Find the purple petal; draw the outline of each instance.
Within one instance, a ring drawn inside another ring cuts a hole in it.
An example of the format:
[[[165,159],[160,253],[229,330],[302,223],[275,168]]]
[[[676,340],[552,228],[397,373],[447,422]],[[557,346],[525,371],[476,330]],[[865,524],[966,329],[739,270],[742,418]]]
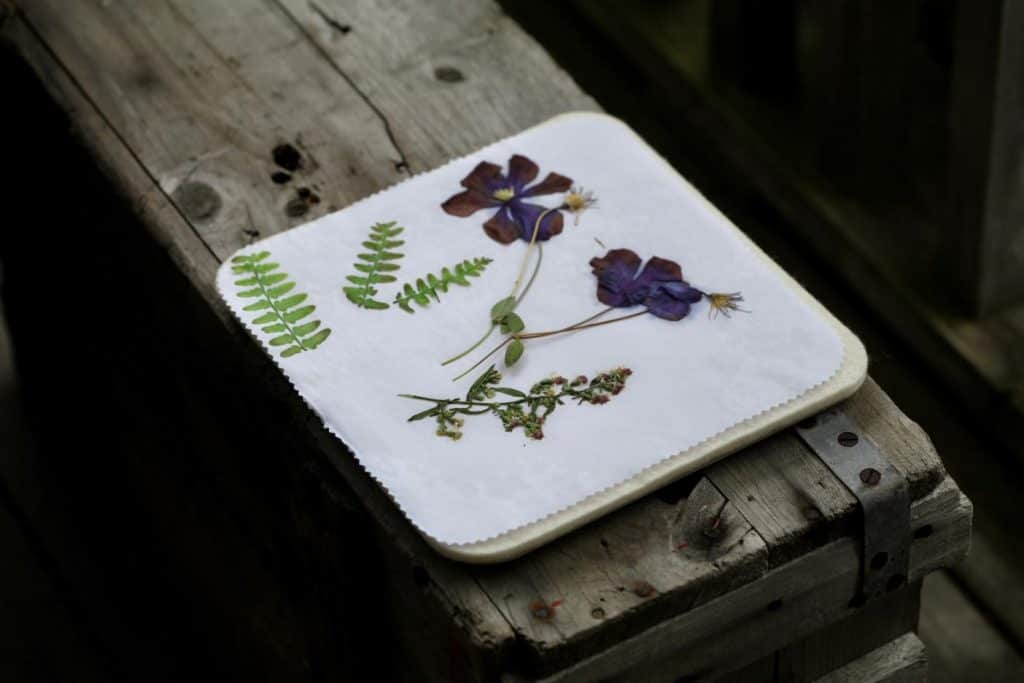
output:
[[[634,305],[638,301],[633,301],[630,295],[635,275],[642,261],[635,252],[627,249],[610,250],[604,257],[596,257],[590,260],[590,264],[598,280],[597,299],[608,306],[619,307]]]
[[[673,261],[656,257],[652,257],[646,264],[637,279],[637,286],[647,289],[660,283],[669,282],[683,282],[681,270],[678,264]]]
[[[506,203],[508,208],[514,220],[521,226],[523,239],[529,241],[532,237],[535,226],[542,213],[547,210],[545,207],[515,200]],[[545,241],[562,232],[563,226],[563,218],[561,213],[556,210],[548,213],[541,219],[536,239],[540,241]]]
[[[664,291],[676,299],[690,303],[695,303],[700,300],[703,296],[700,290],[692,287],[682,280],[678,282],[669,282],[660,284],[660,290]]]
[[[501,173],[501,167],[488,162],[480,162],[460,183],[468,189],[475,190],[481,193],[489,196],[496,190],[509,184],[507,180]]]
[[[678,299],[673,296],[663,289],[659,290],[645,299],[643,303],[647,308],[650,313],[660,318],[672,321],[678,321],[687,315],[690,309],[691,304],[689,301]]]
[[[521,230],[519,225],[512,218],[507,206],[502,206],[494,216],[483,224],[484,230],[492,239],[502,244],[508,244],[518,239],[521,235]]]
[[[452,196],[441,205],[443,210],[450,215],[461,217],[467,217],[479,210],[485,208],[498,205],[500,203],[492,197],[474,189],[470,189]]]
[[[520,194],[521,197],[528,197],[544,195],[562,192],[566,192],[572,187],[572,180],[569,178],[556,173],[549,173],[543,181],[527,189]]]
[[[509,167],[508,180],[517,195],[524,187],[535,179],[539,172],[539,168],[533,161],[522,155],[513,155],[509,161]]]

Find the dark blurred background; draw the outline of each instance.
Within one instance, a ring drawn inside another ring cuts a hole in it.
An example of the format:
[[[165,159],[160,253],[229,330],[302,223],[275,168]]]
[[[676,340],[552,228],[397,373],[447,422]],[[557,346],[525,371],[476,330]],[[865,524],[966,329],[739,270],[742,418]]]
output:
[[[863,339],[871,356],[871,374],[907,414],[930,433],[947,467],[976,506],[972,555],[962,566],[930,576],[925,583],[921,623],[933,681],[1024,681],[1024,549],[1015,513],[1024,493],[1024,217],[1021,156],[1024,74],[1019,19],[993,9],[1003,3],[943,0],[831,2],[812,0],[656,0],[523,3],[508,1],[503,5],[606,110],[632,125],[735,222]],[[300,618],[282,612],[273,624],[246,616],[274,612],[273,577],[291,570],[276,565],[282,549],[259,544],[264,535],[250,529],[254,543],[217,552],[249,567],[233,595],[218,595],[215,604],[237,610],[245,623],[215,615],[202,591],[203,557],[233,520],[209,518],[201,502],[219,473],[206,471],[184,435],[213,432],[201,423],[203,397],[189,393],[186,358],[148,354],[161,327],[138,311],[167,299],[159,287],[125,287],[107,263],[121,255],[100,252],[80,225],[116,232],[135,259],[133,282],[145,283],[150,244],[130,236],[134,220],[66,130],[66,122],[12,55],[0,51],[0,73],[12,105],[0,107],[8,174],[0,242],[7,324],[0,326],[0,595],[0,661],[13,680],[127,680],[146,670],[151,680],[180,680],[229,670],[244,659],[261,678],[274,680],[273,657],[246,651],[244,632],[259,631],[284,652],[293,649]],[[45,291],[17,292],[18,273],[43,268],[54,274]],[[149,422],[127,424],[118,417],[126,404],[148,406]],[[170,492],[186,489],[197,503],[185,505]],[[57,341],[73,331],[77,341],[73,352]],[[85,281],[62,278],[62,271],[82,273],[87,262]],[[295,577],[294,601],[310,600]]]

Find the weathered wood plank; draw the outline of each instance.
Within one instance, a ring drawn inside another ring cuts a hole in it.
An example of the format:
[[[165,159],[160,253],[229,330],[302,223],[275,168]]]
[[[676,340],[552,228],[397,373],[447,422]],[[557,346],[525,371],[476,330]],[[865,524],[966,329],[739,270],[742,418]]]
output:
[[[924,683],[928,678],[928,663],[924,645],[913,633],[907,633],[899,638],[846,665],[839,669],[818,679],[815,683]]]
[[[766,572],[761,578],[733,587],[729,592],[676,617],[663,620],[640,635],[617,642],[599,653],[545,679],[553,681],[594,680],[627,673],[638,680],[673,680],[680,675],[721,675],[754,661],[857,611],[850,606],[858,589],[858,543],[846,536]],[[971,519],[971,504],[949,480],[912,506],[912,523],[915,528],[929,528],[927,535],[918,534],[911,546],[909,583],[914,584],[935,568],[958,561],[966,555]]]

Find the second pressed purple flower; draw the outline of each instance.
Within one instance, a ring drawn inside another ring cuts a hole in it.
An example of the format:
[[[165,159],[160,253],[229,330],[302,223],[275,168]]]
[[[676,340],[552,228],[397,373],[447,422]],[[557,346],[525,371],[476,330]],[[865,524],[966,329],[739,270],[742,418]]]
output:
[[[604,304],[615,308],[644,305],[650,313],[660,318],[673,321],[680,320],[688,314],[691,304],[698,302],[704,295],[701,291],[691,286],[683,279],[680,266],[673,261],[656,257],[651,258],[639,273],[641,258],[630,249],[612,249],[603,257],[595,257],[589,262],[598,280],[597,297]]]

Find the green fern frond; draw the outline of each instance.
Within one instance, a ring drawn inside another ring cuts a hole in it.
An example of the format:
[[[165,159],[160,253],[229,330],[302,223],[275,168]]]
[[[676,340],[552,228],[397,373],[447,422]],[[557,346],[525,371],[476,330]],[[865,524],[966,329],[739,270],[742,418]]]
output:
[[[371,227],[368,239],[361,244],[369,251],[357,254],[360,261],[352,265],[360,275],[350,275],[346,278],[353,286],[342,287],[348,300],[360,307],[375,310],[382,310],[388,308],[388,304],[371,298],[379,292],[373,285],[395,282],[396,277],[387,273],[399,270],[400,266],[393,262],[403,258],[404,254],[392,250],[402,246],[405,241],[393,239],[405,230],[393,221],[386,223],[379,223]]]
[[[414,302],[422,306],[427,306],[432,298],[436,301],[440,301],[439,293],[447,293],[449,286],[455,284],[462,286],[467,286],[471,284],[467,277],[479,277],[486,268],[492,261],[488,258],[479,257],[458,263],[451,269],[446,267],[442,269],[439,275],[429,274],[424,278],[420,278],[415,281],[415,285],[407,282],[395,298],[393,303],[409,313],[415,313],[409,302]]]
[[[303,293],[291,294],[296,285],[287,274],[279,272],[279,263],[267,262],[271,252],[264,251],[249,255],[239,255],[232,259],[232,272],[240,277],[234,284],[244,289],[237,293],[239,297],[256,299],[252,303],[242,307],[244,311],[261,313],[251,321],[265,333],[272,336],[267,343],[273,347],[284,347],[280,352],[281,357],[290,357],[302,352],[315,349],[325,341],[331,333],[331,329],[321,328],[321,321],[315,320],[298,323],[312,314],[316,310],[314,305],[301,306],[309,296]]]

